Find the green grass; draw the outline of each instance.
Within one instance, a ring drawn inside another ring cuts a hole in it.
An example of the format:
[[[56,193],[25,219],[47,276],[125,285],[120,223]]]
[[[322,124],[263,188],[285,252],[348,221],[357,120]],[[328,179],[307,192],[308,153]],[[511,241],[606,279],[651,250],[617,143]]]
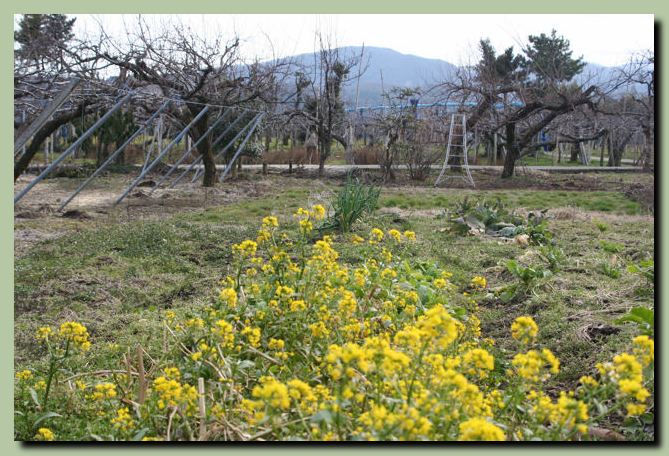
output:
[[[645,213],[640,204],[616,192],[599,191],[587,192],[564,191],[520,190],[498,191],[444,190],[430,190],[419,193],[409,194],[402,192],[384,192],[379,203],[380,207],[398,207],[402,209],[438,209],[447,207],[467,196],[471,198],[484,197],[494,199],[499,198],[510,207],[521,207],[531,210],[537,210],[560,207],[574,207],[589,211],[596,211],[628,215],[636,215]]]
[[[296,226],[291,215],[297,208],[314,202],[310,187],[290,187],[274,195],[245,200],[239,203],[171,216],[159,221],[141,221],[105,226],[79,224],[77,232],[38,243],[15,262],[15,359],[18,368],[35,366],[44,360],[32,337],[37,327],[75,318],[88,326],[97,345],[90,357],[91,366],[107,366],[116,355],[104,347],[107,341],[130,347],[138,344],[161,347],[158,311],[166,308],[191,306],[213,299],[220,278],[228,273],[231,245],[254,235],[264,214],[278,215],[281,223]],[[540,340],[560,358],[563,368],[555,382],[571,385],[596,362],[606,360],[617,351],[626,349],[635,329],[612,324],[614,320],[633,305],[653,306],[652,295],[635,293],[645,283],[642,278],[621,268],[621,276],[615,279],[600,273],[598,265],[612,257],[601,246],[615,244],[621,266],[653,256],[654,232],[652,220],[627,219],[624,215],[642,213],[639,205],[614,192],[483,191],[425,190],[410,194],[400,190],[384,189],[378,206],[387,208],[416,209],[445,208],[464,195],[498,197],[511,206],[538,209],[569,205],[618,215],[606,219],[607,231],[603,234],[595,224],[575,219],[549,220],[549,227],[568,258],[560,271],[539,283],[529,295],[507,304],[491,297],[480,304],[483,334],[494,338],[502,349],[512,346],[508,329],[515,316],[532,314],[541,328]],[[356,233],[366,235],[372,227],[415,230],[419,241],[407,252],[411,261],[437,262],[453,273],[453,282],[463,289],[476,274],[485,276],[493,290],[514,281],[503,265],[512,257],[528,265],[545,265],[529,248],[488,238],[456,236],[444,230],[446,223],[438,214],[417,213],[410,216],[378,212],[364,218],[353,228]],[[345,261],[353,263],[364,261],[356,247],[338,239],[336,246]],[[598,334],[597,326],[614,327],[613,334]]]

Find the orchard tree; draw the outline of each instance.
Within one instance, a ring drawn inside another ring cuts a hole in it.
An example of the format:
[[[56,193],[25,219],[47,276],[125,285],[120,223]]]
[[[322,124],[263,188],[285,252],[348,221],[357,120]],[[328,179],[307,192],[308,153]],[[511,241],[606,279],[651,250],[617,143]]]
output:
[[[279,69],[281,65],[255,62],[245,63],[240,56],[240,42],[237,36],[226,41],[220,36],[213,39],[206,38],[180,23],[166,23],[151,27],[140,17],[134,28],[127,30],[127,42],[121,43],[108,39],[87,48],[91,57],[105,62],[117,68],[121,79],[127,77],[136,85],[157,87],[163,96],[180,100],[170,113],[180,129],[191,123],[206,104],[230,107],[261,109],[264,102],[272,103],[272,90],[279,82]],[[201,156],[204,167],[203,186],[210,187],[216,184],[216,166],[212,144],[212,134],[197,143],[197,152]],[[200,139],[217,119],[211,109],[195,123],[188,133],[194,141]],[[107,36],[102,29],[100,36]],[[232,122],[233,116],[227,121]]]
[[[113,84],[99,84],[98,68],[95,61],[81,58],[82,46],[73,40],[72,29],[75,19],[68,19],[65,15],[52,14],[50,15],[24,15],[19,19],[18,28],[15,32],[14,75],[14,138],[20,136],[37,117],[46,106],[76,77],[83,80],[62,105],[41,128],[35,131],[25,148],[14,157],[14,180],[18,179],[27,169],[46,139],[64,125],[93,113],[107,110],[113,103],[118,87]]]
[[[346,149],[348,145],[345,130],[347,125],[342,94],[343,86],[350,81],[349,76],[353,68],[360,64],[360,58],[353,56],[344,56],[340,49],[332,47],[329,39],[319,34],[320,49],[316,66],[314,70],[315,77],[311,80],[309,88],[305,90],[305,97],[304,106],[301,110],[291,113],[291,117],[301,117],[306,120],[308,127],[316,132],[319,148],[319,176],[324,175],[324,163],[331,154],[333,141],[337,141]]]

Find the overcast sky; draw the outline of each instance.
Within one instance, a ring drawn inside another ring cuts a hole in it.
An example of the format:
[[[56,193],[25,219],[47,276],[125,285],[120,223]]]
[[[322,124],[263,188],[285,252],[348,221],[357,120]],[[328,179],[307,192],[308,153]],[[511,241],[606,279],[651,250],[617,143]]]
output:
[[[575,56],[583,56],[587,62],[610,66],[624,63],[633,52],[653,48],[653,15],[575,15],[561,14],[539,15],[484,15],[480,14],[464,15],[365,15],[361,14],[351,15],[209,15],[194,14],[190,15],[150,15],[144,16],[154,27],[161,27],[165,20],[178,20],[189,24],[195,31],[211,35],[220,33],[225,37],[237,33],[243,41],[242,52],[246,57],[264,59],[314,51],[314,32],[318,29],[335,37],[337,46],[360,45],[386,47],[403,53],[446,60],[457,65],[477,59],[477,43],[482,36],[489,38],[498,51],[513,45],[517,49],[525,43],[529,34],[549,33],[553,28],[570,41]],[[113,34],[123,33],[125,23],[131,24],[136,21],[136,15],[77,15],[76,33],[90,33],[96,30],[98,20]]]

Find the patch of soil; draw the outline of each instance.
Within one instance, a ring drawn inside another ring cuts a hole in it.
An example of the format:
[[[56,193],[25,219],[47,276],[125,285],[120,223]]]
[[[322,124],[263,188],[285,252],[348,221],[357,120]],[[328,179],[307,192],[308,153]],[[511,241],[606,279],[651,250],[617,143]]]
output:
[[[80,210],[71,210],[65,211],[62,215],[62,217],[80,220],[88,220],[92,218],[92,217],[85,212]]]

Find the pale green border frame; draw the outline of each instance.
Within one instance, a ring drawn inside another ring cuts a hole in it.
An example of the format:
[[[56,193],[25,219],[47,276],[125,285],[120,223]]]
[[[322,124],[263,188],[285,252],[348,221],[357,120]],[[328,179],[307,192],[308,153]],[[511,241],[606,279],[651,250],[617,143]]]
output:
[[[0,447],[4,454],[43,452],[44,448],[20,445],[13,441],[13,355],[13,202],[12,169],[10,155],[13,133],[8,127],[13,119],[12,101],[13,35],[13,13],[20,13],[290,13],[569,13],[652,13],[661,25],[661,42],[656,45],[665,57],[661,62],[661,106],[663,126],[668,127],[666,114],[669,98],[669,80],[666,63],[668,35],[666,24],[669,20],[669,3],[665,0],[588,1],[584,0],[509,0],[445,1],[413,0],[409,1],[369,0],[365,3],[361,0],[281,0],[203,1],[187,4],[173,0],[152,1],[142,0],[108,0],[100,3],[88,0],[4,0],[0,6],[2,13],[0,49],[0,83],[3,89],[0,114],[1,136],[4,166],[0,166],[0,233],[0,330],[2,341],[0,357],[2,363],[0,407]],[[600,446],[534,446],[523,449],[517,446],[507,448],[491,447],[476,447],[468,448],[439,446],[411,447],[386,445],[372,448],[344,446],[329,448],[323,446],[298,448],[279,445],[263,447],[214,446],[194,448],[182,446],[147,449],[139,447],[49,446],[46,450],[57,454],[93,452],[107,454],[118,450],[130,455],[158,451],[180,452],[254,454],[260,453],[287,454],[295,452],[345,452],[351,454],[416,451],[435,454],[447,452],[476,456],[494,451],[506,453],[523,451],[556,453],[566,451],[571,455],[583,455],[592,453],[640,451],[646,453],[658,453],[667,449],[667,396],[665,380],[661,394],[662,427],[656,430],[663,446],[653,448],[604,445]],[[666,379],[667,362],[666,337],[662,337],[662,346],[657,348],[662,368],[659,378]],[[657,203],[664,223],[666,211],[666,185],[660,185]],[[661,166],[657,173],[667,176],[668,160],[658,160]],[[667,246],[660,242],[662,265],[666,259]],[[661,325],[666,329],[669,312],[663,310]],[[660,150],[666,150],[667,131],[662,134]],[[659,283],[667,283],[667,274],[663,267]],[[657,301],[661,305],[663,296],[658,296]]]

